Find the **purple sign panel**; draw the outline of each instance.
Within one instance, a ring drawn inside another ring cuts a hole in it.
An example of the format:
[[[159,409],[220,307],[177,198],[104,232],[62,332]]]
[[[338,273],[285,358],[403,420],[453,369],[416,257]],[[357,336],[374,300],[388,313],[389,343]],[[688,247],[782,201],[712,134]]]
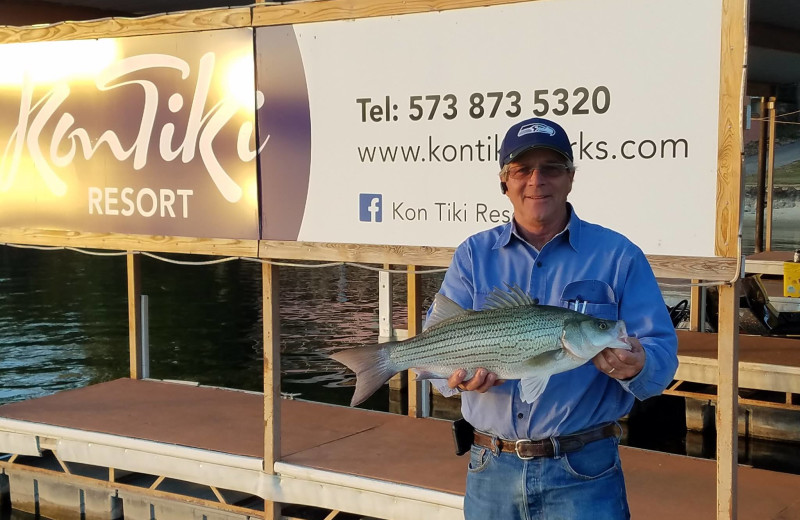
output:
[[[267,140],[257,140],[254,114],[265,98],[255,91],[252,28],[129,38],[0,45],[0,159],[0,226],[153,235],[251,239],[259,239],[258,189],[256,158]]]
[[[310,178],[311,158],[311,126],[308,88],[302,58],[293,25],[256,28],[256,65],[259,94],[267,101],[258,112],[259,136],[263,143],[268,141],[269,149],[260,154],[259,161],[262,183],[262,239],[297,241],[303,219]]]

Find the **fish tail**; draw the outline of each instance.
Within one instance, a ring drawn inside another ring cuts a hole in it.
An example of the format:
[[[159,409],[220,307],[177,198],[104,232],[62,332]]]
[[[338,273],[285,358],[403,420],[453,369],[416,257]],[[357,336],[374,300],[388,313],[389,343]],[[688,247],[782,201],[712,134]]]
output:
[[[389,359],[389,348],[393,343],[383,343],[370,346],[354,348],[340,351],[330,355],[331,358],[340,363],[345,365],[356,374],[356,382],[355,391],[350,405],[355,406],[361,403],[369,397],[391,378],[397,371]]]

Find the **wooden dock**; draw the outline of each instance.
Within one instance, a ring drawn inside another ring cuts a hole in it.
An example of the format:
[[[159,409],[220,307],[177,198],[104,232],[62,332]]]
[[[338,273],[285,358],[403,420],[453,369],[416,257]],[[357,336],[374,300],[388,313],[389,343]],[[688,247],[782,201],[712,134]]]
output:
[[[788,394],[800,394],[800,340],[787,338],[745,335],[739,335],[739,384],[741,388],[772,391]],[[717,335],[713,333],[704,333],[684,331],[677,331],[679,342],[679,366],[675,380],[714,385],[717,385]],[[785,404],[791,405],[791,395]]]
[[[331,511],[347,511],[379,518],[414,519],[462,519],[461,508],[467,459],[453,455],[449,421],[425,419],[294,400],[281,400],[281,456],[273,475],[262,472],[264,434],[262,394],[170,382],[122,379],[0,407],[0,452],[12,455],[0,459],[0,468],[11,476],[11,495],[23,509],[32,509],[33,482],[38,482],[39,513],[72,511],[91,510],[90,497],[96,497],[104,507],[115,492],[124,499],[126,519],[153,518],[154,504],[172,500],[187,507],[223,511],[232,518],[260,517],[254,497],[285,503],[303,503]],[[633,518],[700,520],[713,519],[716,509],[716,462],[622,447],[621,452]],[[739,466],[739,518],[756,520],[800,518],[800,476]],[[178,493],[176,482],[190,483],[197,489],[208,489],[206,498]],[[73,491],[48,498],[40,483],[49,481]]]
[[[783,276],[783,262],[792,262],[793,256],[793,252],[789,251],[764,251],[766,252],[755,253],[747,256],[745,260],[745,271],[748,273],[754,273]]]

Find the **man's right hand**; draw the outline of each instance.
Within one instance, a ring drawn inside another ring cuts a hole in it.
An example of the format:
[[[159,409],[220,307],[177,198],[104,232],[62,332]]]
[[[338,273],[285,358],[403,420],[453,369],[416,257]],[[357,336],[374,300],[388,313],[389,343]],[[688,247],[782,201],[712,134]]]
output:
[[[448,379],[448,386],[451,388],[457,388],[463,391],[475,391],[484,393],[494,386],[500,384],[504,381],[499,379],[496,373],[491,372],[483,368],[479,368],[473,377],[465,380],[467,372],[463,369],[456,370]]]

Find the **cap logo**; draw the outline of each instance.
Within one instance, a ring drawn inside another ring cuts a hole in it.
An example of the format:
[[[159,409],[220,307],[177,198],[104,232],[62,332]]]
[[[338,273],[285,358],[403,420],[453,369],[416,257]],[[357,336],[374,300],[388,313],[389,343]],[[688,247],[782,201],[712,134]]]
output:
[[[527,134],[536,133],[544,133],[550,136],[554,136],[556,132],[553,128],[545,124],[541,123],[530,123],[521,127],[516,137],[520,137]]]

